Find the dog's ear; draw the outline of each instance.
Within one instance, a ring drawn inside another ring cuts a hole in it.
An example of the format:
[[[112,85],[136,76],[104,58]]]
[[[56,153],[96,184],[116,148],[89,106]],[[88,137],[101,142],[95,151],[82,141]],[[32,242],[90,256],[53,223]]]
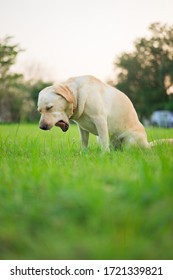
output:
[[[68,86],[61,84],[57,85],[54,85],[55,92],[63,97],[70,103],[74,104],[74,98],[69,88],[68,87]]]

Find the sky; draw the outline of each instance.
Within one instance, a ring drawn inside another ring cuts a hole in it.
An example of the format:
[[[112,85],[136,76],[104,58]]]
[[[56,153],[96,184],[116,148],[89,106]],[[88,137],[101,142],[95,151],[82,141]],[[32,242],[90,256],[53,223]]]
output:
[[[0,0],[0,39],[4,38],[7,34],[13,36],[13,42],[20,44],[21,48],[25,50],[18,57],[16,69],[25,74],[27,78],[32,78],[41,76],[46,80],[61,81],[73,76],[89,74],[93,75],[103,80],[113,79],[115,75],[114,68],[114,64],[115,58],[124,52],[132,51],[134,42],[138,37],[148,36],[148,26],[152,23],[158,21],[162,23],[173,24],[173,0]]]

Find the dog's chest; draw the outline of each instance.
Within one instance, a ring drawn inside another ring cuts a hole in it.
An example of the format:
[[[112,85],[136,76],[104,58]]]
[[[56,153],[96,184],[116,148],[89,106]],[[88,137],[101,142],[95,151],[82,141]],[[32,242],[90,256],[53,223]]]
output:
[[[95,135],[98,135],[98,133],[95,125],[92,119],[91,117],[90,119],[90,117],[86,115],[82,115],[76,122],[78,123],[80,127],[89,132]]]

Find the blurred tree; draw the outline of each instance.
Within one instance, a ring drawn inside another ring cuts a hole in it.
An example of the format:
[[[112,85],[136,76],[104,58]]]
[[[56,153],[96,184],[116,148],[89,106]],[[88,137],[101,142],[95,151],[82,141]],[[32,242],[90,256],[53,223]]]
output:
[[[24,83],[22,74],[11,73],[11,66],[16,62],[16,58],[18,54],[22,51],[18,44],[11,44],[11,37],[7,37],[0,41],[0,121],[5,122],[18,121],[26,117],[28,111],[32,109],[34,104],[32,100],[30,99],[29,92],[26,90],[27,88]],[[25,105],[27,101],[27,111]]]
[[[35,115],[36,109],[32,95],[32,86],[28,83],[25,82],[22,74],[13,73],[11,70],[11,66],[15,65],[16,59],[18,54],[22,51],[18,44],[12,44],[11,37],[7,37],[0,41],[0,122],[9,122],[23,120],[33,120]]]
[[[9,36],[7,37],[6,37],[2,40],[0,40],[0,78],[2,83],[2,81],[4,82],[9,79],[14,79],[16,78],[16,74],[13,75],[9,73],[10,67],[14,64],[16,60],[16,55],[17,57],[18,53],[22,51],[19,46],[20,45],[14,44],[10,44],[10,40],[13,38]]]
[[[44,88],[51,85],[53,83],[51,82],[46,82],[39,79],[40,80],[31,80],[26,82],[26,84],[28,88],[29,94],[30,92],[30,97],[31,97],[34,104],[35,111],[34,109],[32,113],[29,117],[28,120],[29,121],[38,121],[40,117],[40,115],[37,111],[37,107],[38,93]]]
[[[166,94],[166,89],[164,84],[165,76],[169,75],[173,81],[173,26],[163,25],[159,23],[154,23],[149,26],[149,29],[151,34],[149,38],[138,38],[134,44],[135,48],[134,52],[121,54],[115,61],[116,70],[118,70],[118,75],[116,87],[125,92],[130,98],[134,104],[138,112],[140,117],[148,117],[151,113],[153,111],[157,109],[168,109],[173,110],[173,103]]]

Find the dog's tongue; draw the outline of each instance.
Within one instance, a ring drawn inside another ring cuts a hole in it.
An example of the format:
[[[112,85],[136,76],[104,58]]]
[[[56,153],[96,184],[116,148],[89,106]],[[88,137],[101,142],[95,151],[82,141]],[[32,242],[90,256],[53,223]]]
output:
[[[68,130],[69,126],[69,125],[62,120],[61,120],[57,122],[56,125],[57,126],[61,128],[63,132],[66,132]]]

